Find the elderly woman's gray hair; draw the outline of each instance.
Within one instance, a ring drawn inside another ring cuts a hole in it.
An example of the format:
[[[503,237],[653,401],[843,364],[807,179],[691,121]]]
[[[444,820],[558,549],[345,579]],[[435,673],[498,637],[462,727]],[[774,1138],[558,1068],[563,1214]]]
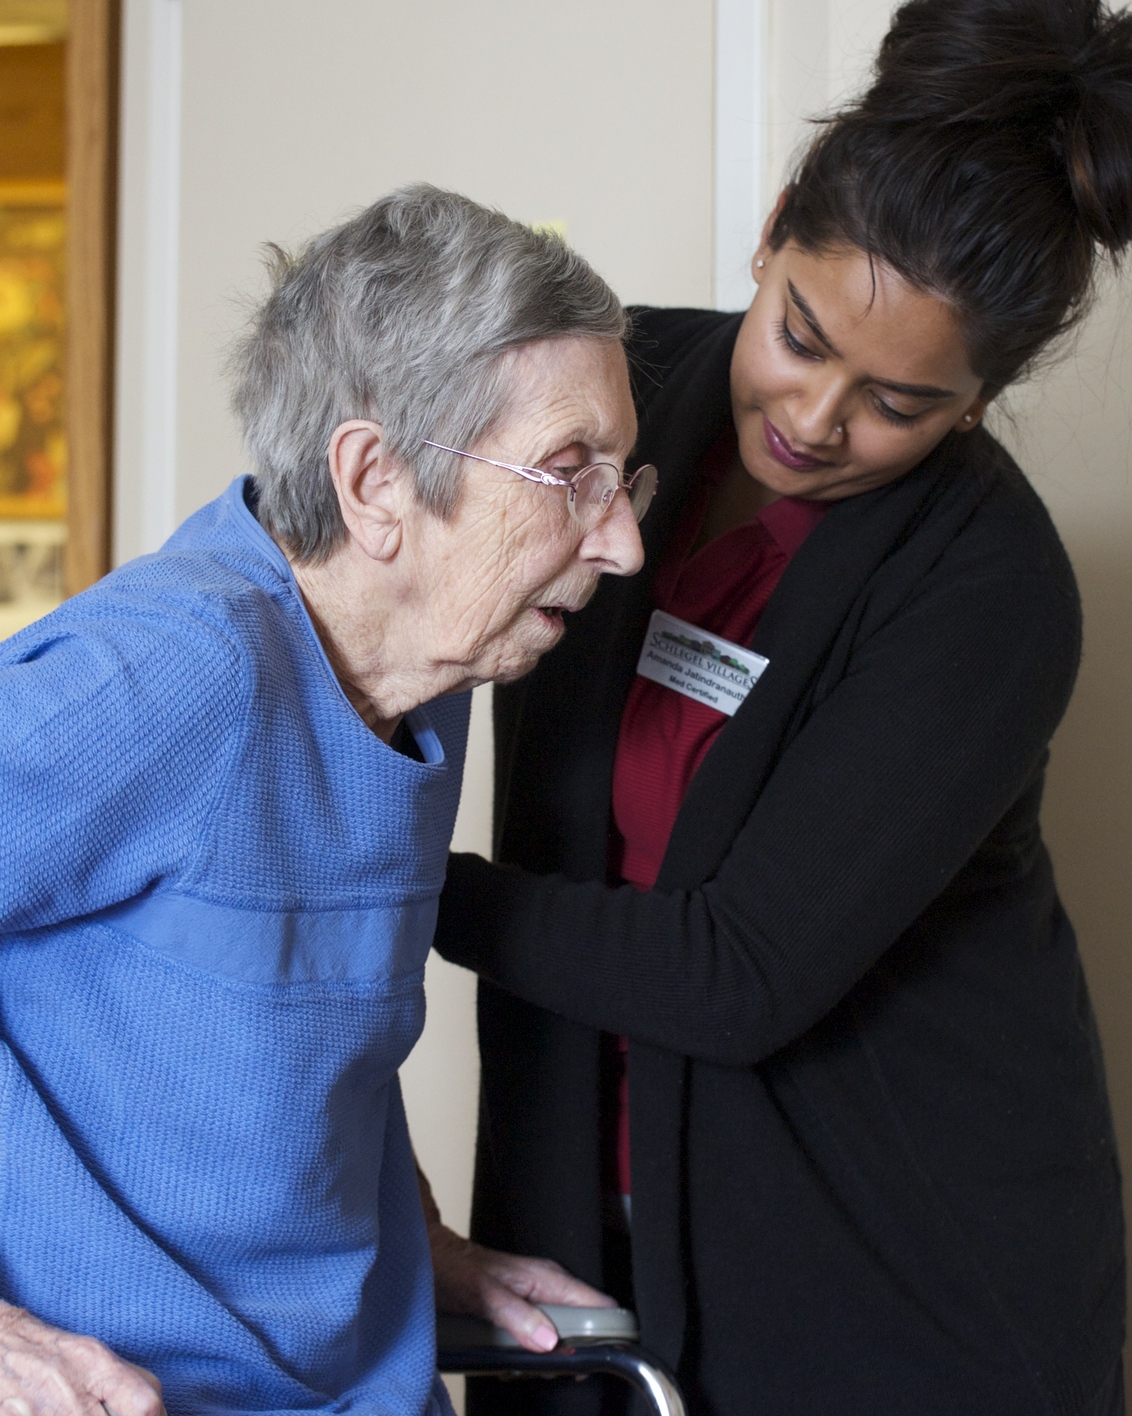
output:
[[[436,514],[447,517],[455,507],[464,473],[459,460],[421,445],[422,438],[470,449],[497,425],[507,405],[506,353],[529,342],[574,334],[623,340],[628,318],[610,287],[559,236],[522,225],[457,194],[420,184],[393,191],[351,220],[315,239],[294,258],[272,246],[273,288],[232,354],[233,402],[258,479],[260,521],[301,561],[324,561],[345,533],[327,462],[328,441],[337,425],[356,417],[381,422],[388,446],[411,469],[417,495]]]

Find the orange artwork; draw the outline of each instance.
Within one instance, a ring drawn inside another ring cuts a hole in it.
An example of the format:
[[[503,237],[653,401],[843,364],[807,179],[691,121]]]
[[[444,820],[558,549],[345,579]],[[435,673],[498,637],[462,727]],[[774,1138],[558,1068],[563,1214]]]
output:
[[[63,184],[52,182],[0,182],[0,518],[60,519],[66,516],[66,441],[64,419],[64,298],[65,194]]]

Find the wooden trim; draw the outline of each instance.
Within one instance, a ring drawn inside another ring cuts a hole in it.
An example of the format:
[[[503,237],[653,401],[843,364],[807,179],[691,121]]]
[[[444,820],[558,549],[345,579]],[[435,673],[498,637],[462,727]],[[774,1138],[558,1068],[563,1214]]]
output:
[[[67,320],[68,533],[64,564],[65,589],[71,595],[105,575],[110,565],[114,296],[120,21],[120,0],[79,0],[71,5],[67,61],[67,193],[68,197]]]

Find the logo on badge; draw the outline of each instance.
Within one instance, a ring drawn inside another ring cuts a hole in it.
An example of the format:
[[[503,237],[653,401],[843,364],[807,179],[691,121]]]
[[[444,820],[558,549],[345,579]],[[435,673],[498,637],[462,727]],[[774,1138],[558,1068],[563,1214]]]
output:
[[[653,612],[636,671],[647,678],[730,716],[737,710],[770,662],[764,657],[724,639],[708,637],[702,629],[658,610]]]

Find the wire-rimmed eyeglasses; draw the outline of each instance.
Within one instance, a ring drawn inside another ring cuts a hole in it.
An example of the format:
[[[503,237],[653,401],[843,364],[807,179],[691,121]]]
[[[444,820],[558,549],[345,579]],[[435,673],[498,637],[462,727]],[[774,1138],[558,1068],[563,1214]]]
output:
[[[571,517],[586,531],[592,530],[610,508],[618,491],[624,489],[628,494],[631,508],[638,524],[642,521],[656,492],[658,475],[657,468],[650,464],[643,465],[626,479],[613,464],[595,463],[576,469],[560,469],[572,473],[565,477],[539,469],[506,463],[423,439],[424,444],[442,451],[509,471],[527,480],[548,486],[559,486],[567,489],[567,504]]]

